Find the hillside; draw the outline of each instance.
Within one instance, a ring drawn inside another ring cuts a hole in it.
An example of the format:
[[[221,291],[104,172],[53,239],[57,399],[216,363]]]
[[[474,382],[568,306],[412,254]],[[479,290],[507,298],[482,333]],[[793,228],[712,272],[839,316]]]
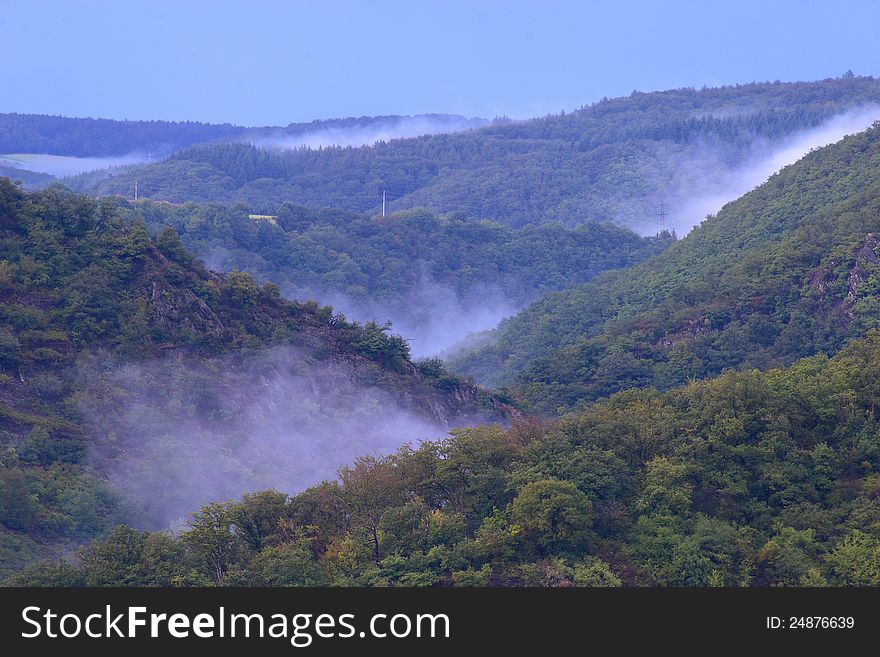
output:
[[[0,177],[5,177],[15,181],[21,182],[23,189],[28,190],[43,189],[57,180],[54,176],[0,164]]]
[[[120,121],[108,119],[78,118],[18,113],[0,113],[0,153],[38,153],[82,157],[96,157],[121,155],[136,151],[165,153],[198,143],[240,136],[245,129],[227,124],[217,125],[195,122],[143,121]]]
[[[276,285],[259,286],[247,275],[236,271],[222,277],[203,268],[169,228],[151,239],[144,224],[124,217],[111,199],[100,202],[54,189],[28,195],[0,178],[0,571],[8,573],[29,561],[95,535],[122,518],[146,527],[166,527],[203,502],[234,496],[261,484],[301,488],[319,481],[360,452],[394,449],[405,435],[442,435],[449,426],[503,417],[510,409],[474,386],[447,374],[437,362],[413,363],[406,342],[377,324],[348,323],[323,306],[283,301]]]
[[[84,174],[77,185],[86,186],[126,167],[154,160],[195,144],[220,143],[241,140],[264,147],[286,148],[315,147],[331,144],[361,146],[378,140],[466,130],[487,125],[487,120],[447,114],[367,116],[294,123],[283,126],[244,127],[227,124],[209,124],[196,122],[130,121],[9,113],[0,113],[0,166],[14,167],[23,173],[42,172],[61,177]],[[108,169],[99,176],[91,175],[94,170]]]
[[[439,213],[456,212],[518,226],[530,223],[555,222],[572,225],[593,221],[614,221],[651,235],[656,232],[659,203],[665,202],[676,219],[689,226],[703,218],[701,206],[689,207],[696,193],[734,198],[744,170],[752,171],[797,137],[850,110],[872,108],[880,101],[880,79],[850,76],[807,83],[763,83],[700,90],[682,89],[604,100],[573,112],[525,121],[496,120],[491,126],[464,132],[380,143],[374,147],[268,150],[244,142],[199,146],[181,151],[164,161],[121,172],[107,171],[103,178],[70,179],[69,184],[82,192],[130,196],[136,179],[143,196],[175,202],[242,202],[260,212],[275,213],[284,202],[314,207],[332,207],[361,212],[377,212],[385,190],[392,211],[420,207]]]
[[[482,347],[456,361],[456,368],[490,385],[511,385],[538,409],[550,413],[636,385],[669,388],[695,378],[714,375],[729,367],[776,367],[819,352],[835,353],[847,340],[877,326],[880,315],[878,280],[878,232],[880,228],[880,126],[812,153],[720,211],[663,254],[625,271],[608,273],[590,284],[548,296],[501,325]]]
[[[406,336],[416,354],[436,354],[472,332],[494,327],[502,317],[510,315],[544,294],[587,281],[602,271],[629,266],[660,252],[674,241],[670,236],[643,238],[628,230],[609,224],[592,224],[573,229],[554,224],[513,229],[499,223],[474,221],[458,216],[439,217],[423,211],[409,211],[382,218],[335,210],[316,210],[284,204],[273,217],[253,217],[242,207],[188,204],[176,207],[165,203],[119,201],[120,212],[143,222],[156,234],[166,225],[176,229],[186,247],[219,271],[238,270],[248,272],[258,280],[277,283],[285,296],[298,299],[318,299],[359,320],[392,321],[396,331]]]
[[[880,582],[880,419],[876,402],[880,377],[880,334],[873,332],[831,359],[820,356],[803,360],[787,370],[732,372],[668,392],[626,391],[551,424],[516,423],[510,428],[482,427],[458,431],[446,439],[404,449],[384,459],[364,457],[341,471],[340,481],[320,485],[293,496],[273,490],[246,496],[239,501],[202,507],[179,536],[119,527],[80,551],[73,562],[44,563],[10,579],[9,585],[165,586],[202,585],[275,586],[487,586],[877,586]]]

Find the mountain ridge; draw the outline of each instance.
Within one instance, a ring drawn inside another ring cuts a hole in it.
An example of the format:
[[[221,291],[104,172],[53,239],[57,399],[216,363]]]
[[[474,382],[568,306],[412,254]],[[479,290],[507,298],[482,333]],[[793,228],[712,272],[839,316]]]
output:
[[[604,100],[574,112],[522,121],[499,121],[476,130],[380,143],[373,147],[286,151],[263,150],[246,143],[197,146],[175,154],[172,158],[133,171],[68,181],[76,189],[96,194],[131,195],[136,177],[145,196],[177,202],[200,201],[243,202],[261,212],[272,213],[283,203],[378,213],[384,191],[391,211],[421,207],[438,213],[457,212],[516,225],[557,221],[569,225],[594,221],[614,221],[650,234],[656,231],[656,211],[663,200],[677,212],[696,189],[724,189],[739,170],[767,148],[856,107],[880,103],[880,81],[867,77],[845,77],[809,83],[764,83],[698,90],[690,89],[634,94],[624,98]],[[695,223],[703,217],[687,217]]]

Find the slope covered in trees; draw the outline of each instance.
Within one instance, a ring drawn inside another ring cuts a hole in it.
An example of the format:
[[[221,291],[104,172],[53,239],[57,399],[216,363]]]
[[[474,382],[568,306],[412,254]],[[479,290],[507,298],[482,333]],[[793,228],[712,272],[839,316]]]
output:
[[[500,120],[480,130],[381,143],[373,147],[283,151],[262,149],[245,142],[192,147],[164,161],[106,177],[70,181],[79,189],[92,193],[130,195],[136,178],[144,196],[176,202],[243,202],[261,212],[274,213],[284,202],[375,213],[386,190],[392,211],[419,207],[442,213],[457,211],[514,225],[556,221],[570,225],[593,221],[613,221],[654,233],[659,202],[680,204],[699,191],[725,189],[737,170],[793,135],[816,126],[846,110],[879,102],[880,80],[850,76],[808,83],[765,83],[700,90],[682,89],[605,100],[571,113],[518,122]]]
[[[57,180],[54,176],[47,174],[36,172],[4,165],[0,164],[0,177],[5,177],[15,181],[21,182],[23,188],[27,190],[34,190],[44,188],[53,183]]]
[[[339,478],[293,496],[271,491],[201,508],[178,537],[118,527],[79,552],[76,562],[44,563],[8,580],[10,584],[127,586],[134,585],[490,585],[598,586],[635,585],[716,586],[880,585],[880,408],[880,334],[873,332],[830,359],[818,355],[785,370],[732,372],[665,393],[654,390],[626,391],[550,424],[516,423],[509,429],[487,426],[459,431],[448,438],[401,450],[386,458],[363,458],[341,470]]]
[[[275,216],[253,219],[243,207],[189,204],[182,206],[148,202],[119,202],[125,214],[144,221],[155,233],[169,225],[180,235],[184,245],[216,269],[246,271],[259,280],[276,282],[287,297],[324,300],[359,319],[391,320],[420,353],[427,353],[483,327],[469,324],[481,312],[513,313],[543,294],[587,281],[602,271],[632,265],[662,250],[674,241],[671,236],[644,238],[612,224],[593,224],[572,229],[555,224],[512,229],[497,223],[472,221],[457,216],[439,217],[423,211],[412,211],[381,218],[334,210],[314,210],[285,204]],[[493,314],[489,326],[494,326],[501,317]]]
[[[82,157],[90,157],[120,155],[135,151],[165,153],[197,143],[239,136],[244,132],[244,128],[227,124],[218,125],[195,122],[143,121],[120,121],[108,119],[76,118],[57,116],[11,113],[0,114],[0,153],[45,153]]]
[[[502,325],[485,345],[457,361],[457,368],[487,383],[512,385],[539,410],[549,413],[634,386],[674,387],[692,378],[714,375],[729,367],[774,367],[820,352],[834,353],[845,341],[879,325],[880,303],[878,268],[880,229],[880,125],[812,153],[769,179],[765,184],[727,206],[663,254],[628,270],[610,273],[586,285],[545,297]]]
[[[312,454],[318,451],[330,469],[377,445],[368,442],[393,425],[425,430],[506,415],[508,408],[479,389],[446,373],[437,362],[412,363],[406,341],[375,324],[353,324],[333,315],[330,308],[284,301],[274,284],[257,285],[246,273],[232,272],[225,277],[205,270],[169,228],[151,239],[143,223],[123,217],[111,200],[97,201],[54,189],[29,195],[0,178],[0,571],[8,573],[34,558],[95,535],[124,517],[146,526],[166,526],[192,499],[186,495],[213,495],[230,485],[242,492],[254,481],[283,477],[289,483],[320,480],[322,473]],[[297,453],[297,445],[311,434],[321,441]]]
[[[395,115],[318,120],[275,126],[249,128],[227,124],[209,124],[190,121],[182,122],[97,119],[11,113],[0,113],[0,154],[32,153],[95,158],[115,156],[138,152],[159,157],[199,143],[247,140],[264,145],[294,145],[326,142],[362,144],[393,137],[397,134],[404,137],[469,129],[486,125],[489,121],[446,114],[430,114],[410,116]]]

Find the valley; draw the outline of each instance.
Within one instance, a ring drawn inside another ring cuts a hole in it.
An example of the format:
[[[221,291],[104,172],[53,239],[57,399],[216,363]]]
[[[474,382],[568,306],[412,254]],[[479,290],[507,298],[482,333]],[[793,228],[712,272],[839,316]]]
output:
[[[880,584],[877,498],[880,451],[876,381],[880,358],[880,81],[851,74],[812,82],[772,82],[630,94],[544,117],[477,119],[455,114],[387,115],[256,127],[188,122],[99,120],[14,114],[0,116],[0,237],[0,580],[19,586],[808,586]]]

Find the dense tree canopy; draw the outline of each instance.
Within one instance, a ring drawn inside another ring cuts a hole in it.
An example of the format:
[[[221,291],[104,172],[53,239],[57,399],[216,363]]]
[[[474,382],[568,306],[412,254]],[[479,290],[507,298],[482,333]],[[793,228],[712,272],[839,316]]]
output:
[[[243,202],[260,212],[275,213],[285,201],[316,208],[331,207],[363,212],[378,212],[385,191],[392,210],[424,208],[441,213],[457,212],[514,225],[549,222],[575,225],[591,221],[613,221],[654,233],[658,204],[673,197],[683,199],[723,178],[724,173],[759,152],[760,146],[816,126],[840,112],[877,101],[880,81],[864,77],[847,77],[808,83],[763,83],[698,90],[682,89],[604,100],[573,112],[520,122],[499,121],[477,130],[381,143],[373,147],[340,147],[286,151],[261,149],[247,142],[201,145],[179,152],[167,160],[126,172],[69,181],[82,191],[130,196],[137,178],[143,196],[175,202]]]
[[[810,154],[777,174],[760,187],[727,206],[663,254],[627,270],[605,274],[596,281],[543,298],[501,326],[483,346],[454,362],[457,369],[491,385],[512,385],[536,408],[548,413],[630,387],[650,385],[667,388],[738,366],[765,368],[782,365],[819,352],[834,353],[846,340],[878,326],[880,319],[880,292],[877,275],[880,222],[880,126]]]
[[[99,533],[125,515],[117,495],[91,457],[103,452],[122,453],[131,459],[144,449],[181,449],[166,437],[169,422],[188,428],[196,422],[237,431],[241,441],[258,425],[241,412],[242,385],[262,384],[286,367],[298,373],[318,370],[315,380],[338,393],[366,397],[373,388],[426,417],[449,422],[460,415],[495,414],[504,406],[485,393],[446,372],[439,363],[413,364],[406,341],[379,325],[350,323],[335,315],[330,308],[284,301],[273,284],[258,285],[246,273],[234,272],[225,277],[207,271],[185,248],[171,228],[151,238],[144,224],[124,216],[111,200],[96,201],[57,189],[26,195],[6,179],[0,179],[0,572],[7,573],[40,556]],[[96,416],[116,417],[135,412],[138,432],[127,436],[95,424]],[[145,502],[145,510],[174,500],[174,490],[155,490]],[[253,539],[258,544],[261,519],[251,520]],[[152,436],[154,444],[146,444],[137,437]],[[315,415],[310,407],[291,411]]]
[[[494,301],[516,310],[545,293],[588,281],[601,271],[629,266],[658,253],[674,241],[671,235],[643,239],[630,231],[610,224],[593,224],[572,229],[555,224],[512,229],[501,224],[469,220],[461,216],[439,217],[423,211],[410,211],[381,218],[334,210],[314,210],[285,204],[274,217],[252,219],[246,208],[211,205],[119,202],[125,215],[144,220],[151,231],[158,232],[169,225],[180,235],[184,244],[216,269],[246,271],[260,281],[272,281],[292,298],[345,302],[346,310],[362,318],[402,320],[411,332],[439,321],[466,321],[466,317],[442,319],[449,305],[478,307]]]
[[[11,113],[0,114],[0,153],[47,153],[72,156],[109,156],[126,154],[133,151],[155,151],[157,155],[198,143],[241,135],[245,128],[228,124],[216,125],[194,122],[142,121],[119,121],[107,119],[73,118],[57,116]]]
[[[385,458],[366,457],[341,470],[338,481],[324,483],[292,497],[272,490],[249,495],[238,501],[209,505],[193,515],[186,530],[177,537],[117,527],[81,550],[76,564],[41,564],[8,580],[13,584],[169,585],[491,585],[595,586],[640,585],[717,586],[879,585],[880,523],[880,417],[876,403],[880,378],[880,334],[872,332],[831,359],[821,356],[805,359],[784,370],[732,372],[662,394],[654,389],[625,391],[552,423],[520,421],[505,429],[489,426],[454,431],[448,438],[407,447]]]
[[[151,201],[84,197],[57,185],[29,194],[0,177],[0,579],[11,585],[168,586],[717,586],[880,585],[880,126],[809,154],[677,241],[669,234],[644,239],[606,220],[642,226],[660,197],[748,160],[758,143],[782,139],[878,96],[880,81],[851,76],[819,82],[676,90],[602,101],[573,113],[361,148],[264,150],[233,126],[96,121],[10,115],[0,116],[0,144],[39,144],[75,155],[98,154],[171,134],[179,151],[160,163],[67,181],[91,192],[126,195],[135,179]],[[522,305],[544,295],[451,361],[413,361],[408,341],[381,320],[381,304],[410,308],[408,319],[424,321],[431,285],[486,305],[496,293]],[[286,301],[285,297],[344,297],[379,321],[356,322],[314,301]],[[394,428],[395,452],[379,449],[369,424]],[[391,195],[392,214],[373,217],[383,190]],[[333,479],[320,470],[330,462],[344,464]],[[317,125],[282,128],[290,136]],[[500,390],[490,394],[465,375]]]

